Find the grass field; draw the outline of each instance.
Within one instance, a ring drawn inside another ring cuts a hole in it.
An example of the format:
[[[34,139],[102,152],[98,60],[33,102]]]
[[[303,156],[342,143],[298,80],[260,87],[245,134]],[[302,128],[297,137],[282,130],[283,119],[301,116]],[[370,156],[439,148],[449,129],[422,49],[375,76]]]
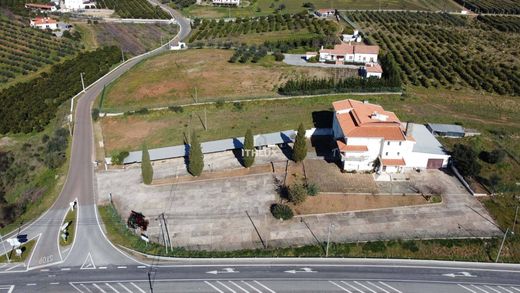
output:
[[[25,262],[29,258],[36,243],[36,240],[31,240],[21,245],[21,247],[23,251],[21,256],[16,256],[14,250],[10,252],[9,257],[10,262],[20,263]],[[0,256],[0,263],[7,263],[8,261],[7,257],[5,254]]]
[[[94,24],[76,23],[75,26],[83,35],[83,39],[86,47],[92,49],[103,46],[110,46],[114,45],[122,48],[127,56],[135,56],[160,46],[162,40],[164,43],[174,37],[178,30],[177,25],[159,24],[145,24],[113,23],[102,23]]]
[[[332,73],[331,69],[290,66],[280,62],[275,62],[272,57],[267,56],[257,64],[250,63],[244,64],[238,63],[234,64],[227,62],[234,52],[230,50],[201,49],[167,53],[150,59],[139,64],[132,70],[126,73],[108,88],[103,105],[103,111],[126,111],[130,109],[138,109],[142,107],[153,107],[173,105],[233,98],[271,96],[277,95],[277,88],[290,78],[296,78],[302,76],[329,77]]]
[[[301,5],[306,2],[313,3],[316,9],[323,8],[334,8],[342,10],[351,9],[396,9],[419,10],[439,10],[458,11],[462,8],[454,2],[450,0],[439,0],[435,1],[421,0],[340,0],[333,1],[325,0],[311,0],[307,1],[293,0],[281,0],[277,1],[271,0],[256,0],[250,5],[246,7],[231,8],[221,7],[193,5],[183,9],[183,13],[191,17],[204,17],[211,18],[234,17],[248,17],[272,14],[279,5],[284,4],[286,8],[280,11],[283,13],[297,13],[306,9]]]

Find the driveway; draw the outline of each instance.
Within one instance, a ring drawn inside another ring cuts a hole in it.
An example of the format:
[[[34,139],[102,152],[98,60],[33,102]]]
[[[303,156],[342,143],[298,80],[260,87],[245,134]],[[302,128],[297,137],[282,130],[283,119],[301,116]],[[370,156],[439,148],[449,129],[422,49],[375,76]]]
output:
[[[360,66],[356,65],[333,64],[317,63],[311,63],[307,62],[303,59],[305,55],[295,54],[284,54],[285,58],[284,58],[283,62],[289,65],[300,66],[314,67],[329,68],[344,68],[353,69],[357,71]]]

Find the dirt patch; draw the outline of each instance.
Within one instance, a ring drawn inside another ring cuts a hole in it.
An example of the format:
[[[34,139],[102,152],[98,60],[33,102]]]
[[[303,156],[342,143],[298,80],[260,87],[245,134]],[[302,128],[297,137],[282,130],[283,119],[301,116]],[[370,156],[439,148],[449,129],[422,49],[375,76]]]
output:
[[[417,205],[427,204],[429,203],[424,197],[412,195],[402,196],[376,195],[358,195],[336,194],[328,194],[324,193],[313,197],[308,197],[304,203],[293,207],[294,211],[299,215],[343,212],[365,210]]]

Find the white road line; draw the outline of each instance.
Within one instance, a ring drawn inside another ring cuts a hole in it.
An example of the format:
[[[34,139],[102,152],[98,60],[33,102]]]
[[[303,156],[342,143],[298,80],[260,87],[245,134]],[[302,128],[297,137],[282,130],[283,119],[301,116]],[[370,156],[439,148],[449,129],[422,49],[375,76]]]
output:
[[[61,271],[69,271],[72,269],[70,268],[61,268]]]
[[[27,283],[29,284],[25,284],[28,286],[36,286],[36,283]]]
[[[120,286],[128,292],[131,293],[133,292],[130,290],[121,283],[118,283],[119,287]]]
[[[209,282],[208,281],[204,281],[204,283],[205,283],[211,287],[215,290],[220,293],[225,293],[222,291],[218,288]]]
[[[147,293],[135,284],[133,282],[129,283],[132,285],[142,293]]]
[[[105,291],[95,283],[92,283],[93,286],[97,288],[97,289],[103,293],[106,293],[106,291]]]
[[[4,263],[6,264],[0,265],[0,268],[4,268],[3,267],[8,265],[8,263]]]
[[[367,281],[367,283],[376,288],[379,290],[380,290],[385,293],[390,293],[390,292],[383,288],[369,281]]]
[[[248,293],[250,292],[246,290],[234,282],[230,280],[231,281],[227,281],[232,284],[243,291],[243,292]]]
[[[373,293],[377,293],[377,292],[366,286],[357,281],[355,281],[353,282],[367,289],[368,290]]]
[[[137,268],[142,269],[146,268],[146,266],[137,266]]]
[[[104,284],[115,292],[118,293],[119,293],[119,291],[109,284],[107,283]]]
[[[356,291],[363,292],[363,290],[361,290],[354,286],[344,281],[342,281],[340,282],[350,287]]]
[[[353,292],[349,290],[336,283],[332,281],[329,281],[330,283],[341,289],[346,292],[351,293]]]
[[[479,293],[475,291],[464,286],[460,284],[457,284],[457,285],[466,290],[473,293]]]
[[[501,286],[497,286],[500,288],[509,293],[514,293],[514,292],[505,288]]]
[[[49,269],[42,269],[39,271],[43,272],[47,272],[51,270]]]
[[[254,282],[261,286],[267,290],[272,293],[277,293],[266,286],[259,282],[255,280],[252,282]]]
[[[476,286],[473,284],[470,285],[470,286],[480,291],[485,293],[489,293],[489,292],[481,288]]]
[[[248,283],[244,281],[240,281],[249,287],[254,290],[258,293],[262,293],[263,292],[259,290],[253,286]]]
[[[390,289],[395,291],[397,293],[402,293],[401,291],[389,285],[388,284],[381,281],[379,281],[380,284],[385,286]]]
[[[516,291],[520,292],[520,289],[513,287],[509,287],[512,289]]]
[[[125,269],[128,267],[126,266],[119,266],[116,268],[121,269]]]
[[[22,265],[24,264],[21,263],[19,264],[18,264],[7,269],[4,271],[9,271],[13,269]]]
[[[61,283],[57,282],[52,282],[49,284],[54,285],[58,285]]]
[[[500,293],[502,292],[500,291],[495,289],[487,285],[484,285],[485,287],[495,292]]]
[[[13,285],[11,285],[9,289],[8,293],[12,293],[14,289],[15,286]]]
[[[107,269],[107,267],[105,266],[101,266],[103,267],[98,267],[98,269]]]
[[[81,286],[89,292],[92,292],[86,285],[82,284],[79,285]]]
[[[236,293],[236,291],[235,291],[229,287],[225,285],[225,284],[220,281],[218,281],[216,282],[230,291],[232,292],[230,293]]]

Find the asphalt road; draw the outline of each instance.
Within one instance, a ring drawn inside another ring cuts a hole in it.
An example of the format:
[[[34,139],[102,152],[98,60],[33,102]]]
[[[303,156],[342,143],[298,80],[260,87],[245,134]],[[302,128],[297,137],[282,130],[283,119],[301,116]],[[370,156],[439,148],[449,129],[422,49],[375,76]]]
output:
[[[50,210],[31,224],[24,227],[20,232],[32,238],[39,237],[28,267],[18,264],[0,264],[0,292],[209,292],[270,292],[367,292],[371,293],[428,292],[506,292],[520,292],[520,266],[487,264],[404,260],[324,259],[177,259],[168,264],[149,258],[145,264],[131,258],[113,246],[105,237],[100,227],[95,202],[93,135],[90,109],[94,100],[104,87],[143,59],[167,50],[164,46],[148,55],[130,60],[88,88],[77,102],[71,160],[67,179],[59,198]],[[79,203],[76,239],[70,249],[62,250],[58,244],[59,229],[71,201],[77,199]],[[189,34],[189,24],[168,7],[163,7],[173,13],[182,27],[175,41],[181,40]],[[0,245],[1,253],[4,245]]]

